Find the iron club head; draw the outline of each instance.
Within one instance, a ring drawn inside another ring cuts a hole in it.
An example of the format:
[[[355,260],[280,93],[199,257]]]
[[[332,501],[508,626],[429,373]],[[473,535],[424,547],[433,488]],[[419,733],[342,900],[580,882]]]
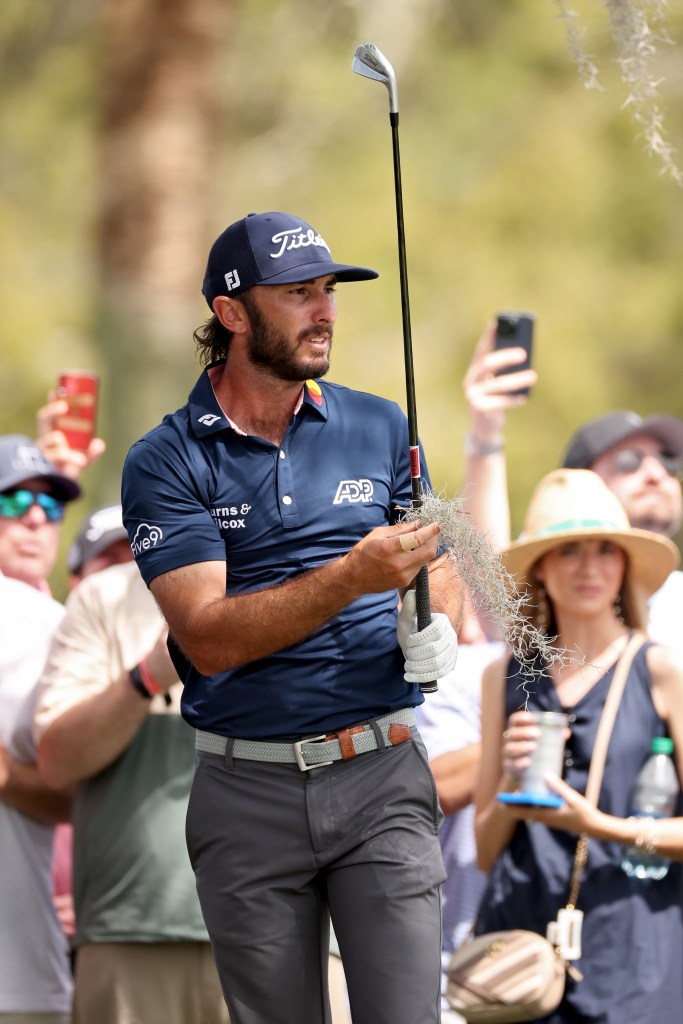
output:
[[[387,87],[389,95],[389,105],[390,113],[398,114],[398,98],[396,78],[392,65],[375,45],[371,43],[361,44],[356,48],[351,70],[365,77],[381,82]]]

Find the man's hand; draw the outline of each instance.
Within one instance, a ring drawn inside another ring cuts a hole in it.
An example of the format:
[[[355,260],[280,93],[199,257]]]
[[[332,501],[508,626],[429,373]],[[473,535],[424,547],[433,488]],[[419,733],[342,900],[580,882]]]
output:
[[[463,386],[470,413],[471,435],[475,442],[481,445],[502,444],[506,410],[525,404],[527,396],[511,394],[517,389],[534,385],[537,380],[536,370],[530,369],[514,373],[500,374],[500,371],[523,362],[526,357],[525,349],[518,347],[494,350],[496,321],[492,319],[478,342],[463,382]]]
[[[37,413],[38,438],[36,443],[43,453],[63,475],[76,480],[85,468],[101,457],[107,447],[101,438],[93,438],[89,444],[87,452],[78,451],[69,447],[64,433],[55,427],[57,417],[64,415],[69,411],[68,403],[61,399],[56,398],[55,393],[51,392],[47,404],[39,409]]]
[[[458,647],[457,635],[448,617],[442,613],[431,613],[431,623],[424,629],[418,632],[416,612],[416,595],[414,590],[409,590],[404,597],[397,625],[398,640],[405,657],[405,680],[412,683],[422,683],[442,678],[455,667]]]

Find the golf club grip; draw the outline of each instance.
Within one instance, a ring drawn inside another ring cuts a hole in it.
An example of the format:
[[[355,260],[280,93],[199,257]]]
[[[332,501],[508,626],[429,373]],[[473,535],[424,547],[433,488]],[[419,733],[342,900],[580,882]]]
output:
[[[429,576],[427,567],[423,566],[420,570],[416,578],[415,588],[416,592],[416,608],[418,631],[427,627],[431,622],[431,614],[429,584]],[[421,682],[419,685],[420,691],[424,693],[436,692],[438,688],[436,680],[428,682]]]

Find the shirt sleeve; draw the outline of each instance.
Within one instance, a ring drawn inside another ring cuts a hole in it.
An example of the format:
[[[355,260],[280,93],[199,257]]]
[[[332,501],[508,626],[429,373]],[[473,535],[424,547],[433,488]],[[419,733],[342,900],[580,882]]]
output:
[[[157,576],[186,565],[208,561],[226,561],[225,546],[211,512],[205,486],[189,452],[181,445],[173,446],[162,439],[146,438],[133,445],[124,465],[122,491],[123,516],[135,560],[147,585]]]
[[[77,586],[68,599],[66,613],[53,637],[49,655],[41,680],[33,718],[33,735],[37,745],[49,726],[67,710],[91,696],[103,691],[110,685],[110,643],[106,612],[100,600],[98,591],[85,580]]]

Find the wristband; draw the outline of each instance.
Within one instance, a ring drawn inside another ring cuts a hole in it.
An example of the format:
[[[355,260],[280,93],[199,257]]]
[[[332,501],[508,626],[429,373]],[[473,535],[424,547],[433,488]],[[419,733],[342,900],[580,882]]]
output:
[[[504,443],[503,439],[491,442],[483,442],[479,440],[471,433],[467,433],[465,437],[465,453],[468,458],[481,457],[502,452],[504,448]]]
[[[658,849],[659,837],[656,831],[656,822],[654,818],[650,816],[642,817],[631,817],[627,820],[634,822],[635,829],[635,833],[632,844],[640,853],[649,856],[656,855]]]
[[[144,658],[140,663],[129,670],[129,674],[132,686],[136,689],[141,696],[148,700],[152,700],[154,695],[163,693],[164,701],[168,707],[172,702],[170,696],[152,675],[147,666]]]

